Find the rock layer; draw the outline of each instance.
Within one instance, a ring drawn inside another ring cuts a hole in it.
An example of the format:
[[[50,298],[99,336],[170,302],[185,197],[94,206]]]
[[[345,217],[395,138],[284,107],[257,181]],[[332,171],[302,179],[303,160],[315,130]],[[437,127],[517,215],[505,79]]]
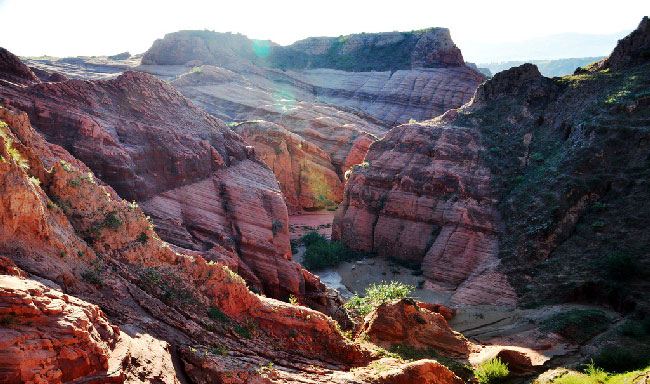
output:
[[[119,328],[111,324],[98,307],[45,286],[35,281],[13,276],[0,275],[0,317],[4,325],[0,328],[0,380],[4,383],[57,383],[68,382],[80,378],[97,376],[100,382],[123,382],[119,375],[111,377],[108,373],[109,352],[118,340]]]
[[[354,168],[346,185],[344,199],[335,217],[332,237],[357,250],[377,253],[383,257],[392,257],[421,265],[424,275],[440,285],[455,290],[451,300],[463,303],[514,303],[515,296],[505,277],[495,272],[498,261],[498,233],[501,227],[501,220],[490,195],[490,171],[479,161],[480,137],[477,131],[468,128],[456,127],[448,129],[447,121],[453,118],[453,113],[448,113],[440,119],[424,123],[404,125],[394,128],[380,141],[374,143],[366,156],[366,164]]]
[[[298,264],[292,262],[289,242],[287,210],[272,172],[255,155],[253,150],[221,121],[198,108],[171,86],[153,76],[139,72],[127,72],[113,80],[99,81],[68,80],[54,83],[42,83],[25,74],[23,85],[7,84],[0,86],[0,99],[7,105],[25,110],[46,139],[68,150],[126,199],[139,201],[159,229],[163,240],[193,251],[212,253],[212,259],[230,260],[229,265],[242,273],[259,292],[286,299],[290,294],[307,297],[320,288],[325,295],[325,288],[307,284]],[[6,65],[17,62],[9,60]]]
[[[256,154],[269,166],[276,176],[290,213],[306,209],[320,209],[335,206],[342,200],[343,190],[343,185],[332,164],[329,155],[312,143],[276,124],[260,121],[254,121],[238,124],[233,129],[255,148]]]

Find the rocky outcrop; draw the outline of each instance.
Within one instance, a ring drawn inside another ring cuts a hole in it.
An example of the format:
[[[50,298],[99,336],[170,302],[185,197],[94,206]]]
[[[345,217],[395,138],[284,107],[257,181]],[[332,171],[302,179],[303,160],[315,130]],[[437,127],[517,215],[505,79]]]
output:
[[[10,82],[18,84],[27,84],[39,81],[38,77],[16,56],[4,48],[0,47],[0,80],[4,80]]]
[[[157,227],[163,239],[188,250],[208,253],[214,248],[213,258],[231,260],[229,265],[246,277],[254,289],[279,298],[312,294],[317,287],[307,285],[298,264],[291,261],[286,207],[272,172],[256,157],[252,148],[222,122],[196,107],[171,86],[145,73],[127,72],[116,79],[105,81],[70,80],[54,83],[36,83],[32,85],[7,85],[0,88],[0,96],[7,105],[25,110],[46,139],[68,150],[92,170],[100,179],[113,187],[122,198],[138,201]]]
[[[398,32],[363,34],[357,34],[338,37],[313,37],[298,41],[288,46],[280,46],[269,41],[251,40],[241,34],[221,33],[206,31],[181,31],[168,34],[162,39],[156,40],[150,49],[143,56],[142,63],[146,65],[199,65],[206,64],[227,67],[249,61],[259,65],[283,68],[303,69],[308,68],[328,68],[352,71],[380,71],[429,67],[444,67],[465,66],[462,54],[452,41],[449,30],[445,28],[432,28],[409,32]]]
[[[472,344],[461,335],[451,330],[443,316],[419,306],[416,302],[410,299],[401,300],[382,304],[369,314],[365,318],[359,333],[367,336],[369,340],[379,345],[390,347],[394,345],[406,345],[418,349],[432,349],[446,356],[461,358],[468,358]]]
[[[318,69],[303,71],[302,75],[307,83],[312,84],[319,101],[334,105],[356,109],[377,118],[391,126],[395,124],[408,122],[412,120],[422,121],[433,118],[452,108],[457,108],[470,100],[478,85],[485,80],[484,76],[468,66],[456,66],[425,69],[401,70],[393,72],[347,72],[328,69]]]
[[[245,60],[254,58],[253,42],[243,35],[228,33],[218,33],[210,31],[180,31],[173,33],[166,34],[164,38],[156,40],[151,47],[142,57],[142,64],[149,65],[155,64],[162,65],[188,65],[192,66],[213,65],[227,68],[232,65],[238,65]]]
[[[471,102],[474,107],[480,106],[484,106],[491,102],[493,103],[500,100],[516,98],[529,104],[534,104],[536,99],[543,99],[547,97],[549,93],[549,89],[554,86],[548,78],[543,77],[536,66],[532,64],[527,63],[498,73],[489,81],[483,84],[478,88],[474,97]]]
[[[343,185],[332,164],[329,155],[312,143],[276,124],[262,121],[251,121],[236,125],[234,129],[242,138],[255,147],[256,154],[268,165],[276,176],[290,213],[306,209],[313,209],[326,208],[338,205],[342,199],[343,191]]]
[[[490,190],[490,171],[479,161],[480,136],[475,130],[459,127],[448,129],[448,115],[441,119],[424,123],[404,125],[394,128],[380,141],[373,143],[362,166],[356,166],[350,175],[345,190],[344,199],[335,217],[332,237],[357,250],[377,253],[383,257],[391,257],[421,265],[424,275],[440,285],[455,290],[451,300],[467,303],[514,303],[515,296],[505,277],[494,272],[498,259],[498,233],[501,227],[501,218],[491,199]]]
[[[650,61],[650,19],[646,15],[640,23],[637,29],[624,38],[620,40],[611,54],[606,58],[586,68],[591,72],[608,69],[615,70],[624,69]]]
[[[304,87],[311,87],[295,79],[280,75],[282,83],[288,82],[295,85],[276,85],[259,76],[243,75],[221,68],[205,66],[200,70],[186,74],[171,82],[185,95],[209,112],[227,121],[238,121],[263,120],[272,122],[314,144],[328,155],[340,178],[350,166],[361,162],[370,143],[383,135],[386,129],[383,123],[369,116],[358,112],[342,110],[332,106],[315,103],[313,96],[305,93]],[[266,76],[275,76],[282,71],[268,71]]]
[[[472,102],[430,121],[394,127],[382,140],[372,144],[363,165],[355,167],[345,187],[344,199],[334,221],[332,237],[353,248],[420,263],[424,274],[434,286],[453,289],[452,302],[514,304],[518,299],[530,304],[579,300],[605,302],[628,311],[646,311],[650,304],[639,293],[646,287],[647,273],[626,276],[631,293],[611,296],[621,280],[593,259],[628,258],[645,267],[650,261],[644,248],[649,236],[642,230],[650,214],[640,202],[650,180],[640,169],[648,168],[648,61],[640,60],[648,23],[645,18],[638,29],[620,43],[609,71],[594,71],[561,78],[543,78],[535,66],[527,64],[499,73],[478,88]]]
[[[108,372],[109,353],[118,341],[119,328],[110,323],[98,307],[34,281],[14,276],[0,275],[0,318],[3,324],[0,328],[0,380],[4,383],[56,383],[69,382],[74,380],[95,378],[98,383],[122,383],[124,378]]]

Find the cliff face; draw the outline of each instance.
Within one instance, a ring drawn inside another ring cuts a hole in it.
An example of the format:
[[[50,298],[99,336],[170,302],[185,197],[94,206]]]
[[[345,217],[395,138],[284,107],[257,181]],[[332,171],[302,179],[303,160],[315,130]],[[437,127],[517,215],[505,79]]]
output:
[[[271,169],[275,175],[290,212],[296,212],[302,209],[313,209],[335,207],[342,200],[343,190],[343,185],[332,164],[329,155],[312,143],[289,131],[276,124],[260,121],[253,121],[239,124],[233,128],[245,140],[254,146],[257,154]]]
[[[333,226],[333,236],[351,247],[419,263],[426,276],[436,282],[456,289],[452,299],[459,302],[514,303],[515,298],[528,305],[575,300],[606,302],[626,311],[649,306],[641,292],[647,288],[646,274],[637,269],[650,263],[644,246],[648,235],[641,230],[650,220],[647,209],[637,202],[645,200],[649,156],[648,61],[642,54],[647,38],[647,18],[636,31],[622,41],[606,62],[627,62],[604,71],[587,72],[561,78],[543,78],[535,66],[528,64],[502,72],[479,87],[471,103],[431,121],[394,127],[382,140],[371,145],[364,166],[355,167],[345,189],[344,199]],[[618,276],[611,265],[628,265],[629,275]]]
[[[383,136],[391,123],[434,117],[449,108],[459,106],[468,101],[483,77],[467,67],[442,68],[389,72],[347,72],[325,69],[305,71],[300,73],[265,70],[263,78],[258,74],[241,74],[221,68],[203,66],[197,70],[179,77],[171,83],[207,111],[227,121],[263,120],[271,122],[313,144],[327,154],[342,183],[344,174],[352,165],[361,163],[370,144]],[[289,192],[285,186],[285,196],[297,196],[301,192],[295,189]],[[313,208],[314,203],[297,204],[304,209]],[[282,180],[287,178],[275,171],[277,179]],[[295,171],[292,178],[297,181],[301,176]]]
[[[166,35],[164,39],[157,40],[144,56],[142,70],[169,75],[164,66],[172,64],[199,67],[203,65],[219,66],[237,74],[226,79],[220,74],[220,82],[196,70],[192,73],[194,80],[175,81],[175,85],[185,94],[184,88],[190,86],[201,87],[204,105],[225,114],[232,120],[241,120],[230,111],[235,105],[217,105],[207,102],[209,95],[242,105],[242,101],[259,99],[263,92],[271,94],[264,99],[273,100],[273,96],[295,101],[322,102],[335,106],[355,108],[373,116],[390,125],[407,122],[411,119],[422,120],[432,118],[451,108],[456,108],[469,100],[477,87],[486,77],[465,64],[460,51],[451,40],[450,31],[442,27],[418,31],[351,35],[335,38],[325,37],[309,38],[284,47],[268,42],[249,40],[245,36],[203,31],[182,31]],[[236,80],[247,83],[248,87],[229,94],[210,86],[224,81],[232,83]],[[196,90],[189,90],[191,99],[197,100]],[[207,73],[214,73],[208,66]],[[259,112],[257,118],[265,118]],[[244,111],[241,106],[237,112]]]
[[[142,65],[131,68],[148,72],[166,80],[205,111],[227,122],[262,120],[274,123],[314,144],[328,155],[341,183],[350,166],[362,162],[369,144],[379,138],[394,124],[433,118],[451,108],[456,108],[469,101],[476,88],[486,77],[464,64],[461,53],[454,44],[447,29],[433,28],[420,31],[353,35],[336,38],[310,38],[285,47],[266,41],[250,40],[244,36],[203,31],[182,31],[169,34],[154,43],[142,58]],[[95,76],[87,70],[100,64],[97,59],[79,63],[80,69],[70,69],[70,63],[62,61],[32,60],[29,64],[43,69],[60,71],[72,77]],[[315,207],[308,199],[299,204],[290,196],[291,208],[308,209]],[[106,71],[114,71],[117,65],[114,61],[106,60]],[[293,189],[288,195],[298,196],[301,192]],[[291,178],[298,181],[301,175],[295,174]],[[49,73],[40,76],[49,79]],[[150,185],[150,179],[141,184]],[[275,173],[278,178],[286,177]]]
[[[5,105],[25,110],[47,140],[62,146],[85,164],[103,181],[112,186],[122,198],[138,201],[152,219],[163,239],[177,246],[222,260],[226,258],[234,269],[242,272],[253,288],[277,298],[286,298],[290,294],[306,296],[308,292],[322,288],[307,285],[298,264],[291,261],[286,207],[272,172],[254,154],[254,150],[221,121],[198,108],[171,86],[145,73],[127,72],[113,80],[103,81],[68,80],[54,83],[44,83],[27,76],[24,85],[6,83],[0,87],[0,99]]]
[[[382,257],[393,257],[421,267],[425,276],[453,292],[452,301],[471,304],[490,302],[512,305],[516,297],[504,275],[496,273],[495,268],[498,263],[498,233],[503,223],[490,195],[491,172],[480,163],[479,152],[482,148],[478,132],[464,127],[450,129],[445,120],[449,118],[449,113],[442,120],[399,126],[392,129],[382,140],[372,144],[362,165],[354,167],[346,185],[344,199],[335,217],[332,237],[355,249],[377,253]]]

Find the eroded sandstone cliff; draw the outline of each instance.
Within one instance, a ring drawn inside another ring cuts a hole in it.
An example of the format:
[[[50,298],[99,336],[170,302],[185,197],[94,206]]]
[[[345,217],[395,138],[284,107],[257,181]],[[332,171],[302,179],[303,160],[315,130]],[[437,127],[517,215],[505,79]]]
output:
[[[137,201],[152,219],[163,239],[175,245],[217,260],[227,260],[231,267],[245,276],[253,288],[274,297],[286,298],[291,294],[305,297],[319,290],[325,295],[324,287],[307,283],[298,264],[291,261],[286,207],[273,173],[255,155],[253,149],[219,120],[198,108],[171,86],[153,76],[139,72],[127,72],[113,80],[99,81],[70,80],[44,83],[34,77],[26,76],[22,84],[6,81],[0,85],[0,100],[6,105],[24,110],[47,140],[60,145],[85,164],[104,182],[112,186],[122,198]]]
[[[343,184],[332,164],[329,155],[315,144],[308,141],[276,124],[262,121],[249,121],[237,125],[233,128],[244,140],[255,146],[256,153],[271,169],[275,175],[290,212],[298,212],[302,209],[318,209],[336,207],[342,199],[343,191]]]
[[[3,106],[0,110],[0,181],[0,237],[0,316],[2,320],[0,374],[3,382],[61,383],[75,381],[102,383],[187,382],[269,383],[274,382],[329,382],[352,383],[425,381],[457,384],[461,380],[437,362],[425,359],[412,364],[394,360],[376,362],[391,369],[379,372],[366,364],[376,359],[371,351],[344,338],[332,319],[313,309],[256,295],[248,289],[243,279],[220,262],[208,261],[200,254],[175,250],[160,239],[138,205],[122,200],[110,186],[102,184],[88,168],[62,148],[46,141],[30,125],[26,115]]]
[[[354,167],[346,185],[344,199],[335,217],[332,237],[355,249],[367,252],[376,252],[382,257],[391,257],[403,260],[422,269],[425,275],[441,286],[454,291],[452,300],[467,304],[490,303],[513,304],[516,297],[505,276],[494,272],[498,262],[498,233],[502,226],[501,218],[490,195],[490,171],[480,163],[479,152],[482,147],[479,132],[462,126],[449,129],[448,122],[454,111],[436,120],[394,127],[382,140],[372,144],[363,164]]]

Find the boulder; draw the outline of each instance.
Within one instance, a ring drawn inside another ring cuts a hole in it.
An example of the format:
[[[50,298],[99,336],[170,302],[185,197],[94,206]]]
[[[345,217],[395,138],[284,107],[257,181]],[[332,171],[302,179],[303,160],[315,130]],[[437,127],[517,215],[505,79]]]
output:
[[[468,358],[470,351],[471,343],[460,334],[455,332],[450,328],[442,315],[421,307],[413,299],[403,299],[398,301],[388,302],[380,305],[364,319],[364,323],[360,329],[358,334],[364,334],[373,342],[386,347],[394,345],[405,345],[418,349],[432,349],[446,356],[460,358]]]

